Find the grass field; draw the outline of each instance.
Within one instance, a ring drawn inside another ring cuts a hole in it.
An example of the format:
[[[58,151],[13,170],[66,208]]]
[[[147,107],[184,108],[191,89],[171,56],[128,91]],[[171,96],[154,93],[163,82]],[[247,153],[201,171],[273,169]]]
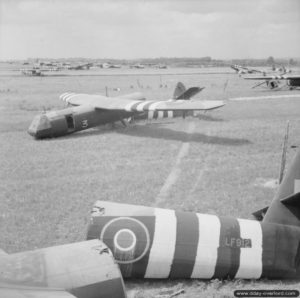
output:
[[[300,128],[300,91],[270,91],[263,89],[251,89],[253,83],[242,79],[225,69],[209,74],[200,69],[193,74],[180,75],[179,68],[176,75],[169,74],[133,73],[95,76],[37,77],[26,77],[15,75],[0,75],[0,134],[1,146],[0,167],[1,188],[0,209],[0,247],[10,253],[37,248],[84,240],[91,207],[96,200],[105,200],[194,211],[205,213],[251,218],[251,212],[263,207],[269,203],[276,190],[264,186],[265,182],[278,177],[282,143],[287,120],[290,121],[290,145],[299,144]],[[202,99],[227,99],[236,97],[299,94],[299,98],[284,98],[247,101],[227,101],[225,108],[201,114],[198,118],[180,119],[138,123],[125,128],[119,125],[113,130],[109,125],[56,139],[36,141],[26,133],[33,116],[44,110],[63,108],[63,103],[58,98],[61,93],[69,91],[89,93],[104,93],[106,85],[111,96],[140,90],[150,99],[166,99],[171,97],[178,80],[189,86],[195,85],[207,87],[198,97]],[[129,297],[151,297],[159,292],[161,288],[183,286],[187,292],[178,297],[232,297],[234,289],[300,289],[296,281],[217,281],[197,281],[131,281],[126,283],[129,290]],[[290,149],[287,156],[289,162],[296,151]],[[170,174],[176,172],[171,183],[165,184]],[[158,197],[164,185],[164,195]],[[113,88],[121,88],[119,93]]]

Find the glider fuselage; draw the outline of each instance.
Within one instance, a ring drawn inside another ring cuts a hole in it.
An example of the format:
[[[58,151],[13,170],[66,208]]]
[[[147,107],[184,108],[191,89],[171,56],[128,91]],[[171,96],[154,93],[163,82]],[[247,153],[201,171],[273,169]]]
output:
[[[38,139],[42,138],[57,137],[65,135],[83,130],[97,126],[102,125],[130,117],[133,113],[120,110],[121,111],[98,110],[93,107],[87,106],[78,106],[76,107],[72,107],[62,110],[49,112],[41,115],[37,115],[33,120],[28,130],[28,133]]]
[[[271,278],[299,278],[300,246],[299,248],[300,228],[293,226],[268,223],[250,220],[188,212],[179,212],[172,210],[139,206],[133,206],[100,201],[95,204],[102,210],[103,214],[94,213],[88,233],[88,239],[99,238],[109,246],[120,265],[123,277],[140,278],[197,278],[201,279],[222,278],[239,278],[248,279]]]
[[[158,119],[165,118],[184,117],[193,115],[193,111],[188,111],[184,112],[180,111],[147,111],[138,113],[121,110],[115,111],[95,109],[94,107],[86,106],[78,106],[56,111],[54,111],[39,115],[34,118],[28,130],[28,133],[38,139],[63,136],[69,134],[101,125],[103,125],[130,118],[134,116],[134,120]]]
[[[200,92],[204,88],[192,87],[186,90],[182,83],[178,83],[174,93],[174,99],[158,101],[156,100],[145,100],[145,97],[139,92],[129,94],[118,97],[110,97],[94,94],[83,94],[66,92],[60,95],[60,98],[73,107],[57,111],[51,111],[35,117],[32,122],[27,132],[36,138],[57,137],[83,130],[108,123],[113,123],[119,120],[123,122],[124,119],[150,119],[179,117],[184,117],[187,115],[194,115],[194,111],[205,111],[220,108],[226,104],[222,101],[188,101],[191,97]]]

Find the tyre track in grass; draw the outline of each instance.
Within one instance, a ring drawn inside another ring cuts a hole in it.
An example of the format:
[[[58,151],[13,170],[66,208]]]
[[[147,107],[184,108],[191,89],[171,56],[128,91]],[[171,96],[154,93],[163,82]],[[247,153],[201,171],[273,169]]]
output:
[[[155,206],[159,207],[163,207],[164,202],[166,201],[169,195],[170,191],[172,187],[177,181],[180,175],[182,170],[181,167],[181,163],[183,158],[188,155],[190,147],[190,135],[185,142],[182,142],[182,144],[176,158],[175,163],[165,181],[165,182],[155,200]],[[187,134],[191,135],[194,131],[196,126],[195,122],[189,122],[189,125],[187,129]]]

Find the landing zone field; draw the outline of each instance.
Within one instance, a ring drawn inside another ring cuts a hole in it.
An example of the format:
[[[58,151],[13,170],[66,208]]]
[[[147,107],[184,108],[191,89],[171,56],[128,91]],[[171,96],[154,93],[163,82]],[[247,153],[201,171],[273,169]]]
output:
[[[289,145],[300,145],[300,91],[272,91],[263,88],[251,89],[252,83],[225,69],[195,69],[191,70],[171,69],[167,72],[127,70],[126,76],[119,70],[91,75],[89,71],[79,73],[82,75],[31,77],[12,74],[6,70],[0,74],[0,139],[1,145],[0,168],[1,187],[0,196],[0,247],[9,253],[84,240],[91,208],[96,199],[221,215],[229,215],[242,218],[252,218],[251,213],[269,204],[276,190],[276,185],[269,182],[278,178],[280,165],[281,149],[287,121],[290,122]],[[55,139],[36,140],[27,134],[27,129],[34,116],[44,110],[62,109],[65,104],[59,100],[59,95],[65,92],[96,93],[113,96],[140,91],[150,100],[170,99],[178,80],[188,86],[205,86],[204,90],[196,96],[197,99],[226,100],[226,106],[217,110],[200,114],[197,118],[155,120],[138,122],[124,127],[118,122],[114,128],[108,125]],[[235,289],[300,289],[297,281],[181,281],[128,281],[129,297],[152,297],[160,292],[161,288],[184,288],[186,292],[178,297],[232,297]],[[295,155],[295,150],[289,148],[287,163]],[[245,97],[257,97],[257,100],[230,100]]]

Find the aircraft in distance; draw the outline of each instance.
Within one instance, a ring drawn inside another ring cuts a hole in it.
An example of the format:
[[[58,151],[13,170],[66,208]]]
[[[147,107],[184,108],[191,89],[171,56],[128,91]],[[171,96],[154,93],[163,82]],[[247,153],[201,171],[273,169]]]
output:
[[[168,68],[166,64],[159,64],[155,66],[157,67],[155,68],[162,69],[167,69]]]
[[[286,86],[291,90],[295,89],[300,87],[300,75],[289,75],[285,74],[283,75],[269,75],[262,76],[244,77],[244,79],[249,80],[258,80],[263,81],[253,86],[252,88],[255,88],[264,84],[266,84],[267,87],[271,89],[281,89],[281,88]],[[286,85],[284,85],[280,86],[280,81],[286,81]]]
[[[243,66],[235,64],[236,65],[233,65],[229,66],[237,72],[235,73],[244,74],[259,73],[263,73],[263,71],[256,69]]]
[[[128,119],[140,115],[147,115],[147,119],[166,118],[170,118],[176,116],[177,111],[181,113],[185,112],[216,109],[226,104],[222,101],[186,101],[185,99],[179,100],[147,101],[141,93],[137,92],[131,94],[115,97],[108,97],[100,95],[96,95],[69,93],[62,94],[60,98],[73,107],[71,107],[58,111],[51,111],[35,117],[32,122],[27,132],[36,138],[58,137],[100,125],[120,121],[125,125],[124,119]]]
[[[109,62],[108,63],[104,63],[97,65],[100,67],[105,69],[112,68],[120,68],[123,66],[120,64],[113,64]]]
[[[76,65],[70,66],[67,68],[70,70],[89,70],[89,68],[93,66],[93,63],[85,63],[83,64]]]
[[[108,298],[115,297],[124,298],[126,295],[123,280],[118,266],[113,257],[111,252],[105,244],[99,240],[93,240],[64,245],[57,246],[14,254],[5,254],[3,251],[0,256],[0,297],[7,298],[69,298],[73,297],[82,298]]]
[[[30,69],[22,69],[20,70],[23,75],[30,76],[42,76],[44,75],[41,69],[37,68],[32,68]]]
[[[143,69],[145,68],[145,65],[138,63],[139,64],[130,65],[130,68]]]
[[[300,278],[300,150],[299,150],[282,182],[278,191],[266,213],[262,221],[195,213],[101,201],[97,201],[93,207],[90,224],[88,230],[87,239],[100,238],[111,250],[120,267],[123,277],[142,278],[193,278],[206,279],[219,278],[223,279],[230,278],[252,279],[267,278],[275,279]]]

